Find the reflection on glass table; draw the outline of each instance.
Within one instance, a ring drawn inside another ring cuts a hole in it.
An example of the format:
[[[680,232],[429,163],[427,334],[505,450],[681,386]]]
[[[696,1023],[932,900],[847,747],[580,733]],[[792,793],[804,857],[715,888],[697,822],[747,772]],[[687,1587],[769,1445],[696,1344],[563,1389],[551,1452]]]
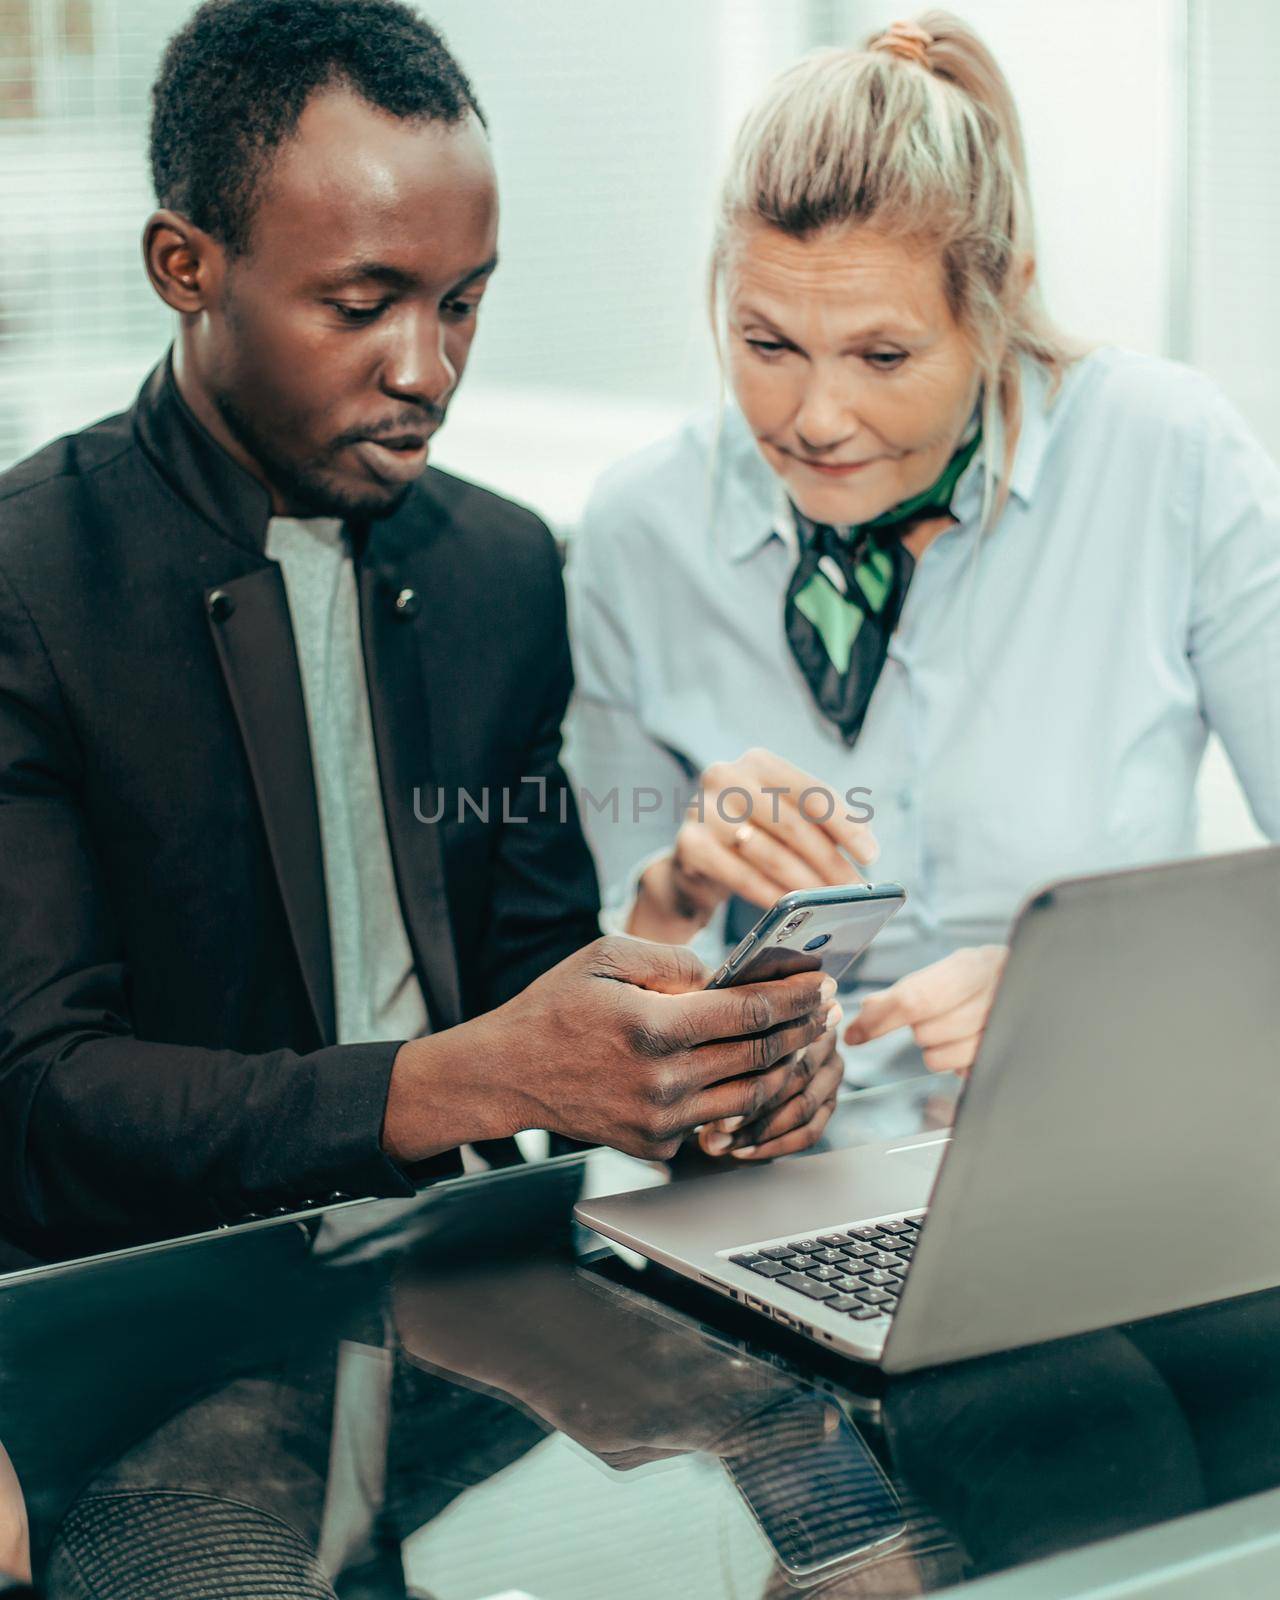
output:
[[[30,1578],[30,1551],[26,1507],[21,1487],[4,1446],[0,1442],[0,1594],[16,1595],[28,1591],[27,1585]]]
[[[573,1228],[572,1205],[587,1186],[635,1187],[636,1164],[596,1152],[349,1210],[316,1239],[293,1223],[89,1262],[0,1284],[0,1429],[29,1499],[36,1572],[49,1597],[199,1600],[236,1591],[351,1600],[382,1596],[474,1600],[511,1592],[548,1600],[774,1597],[801,1590],[830,1597],[927,1595],[1275,1487],[1280,1475],[1280,1296],[1267,1295],[895,1381],[877,1380],[652,1267],[638,1268]],[[853,1104],[841,1123],[850,1138],[867,1109]]]

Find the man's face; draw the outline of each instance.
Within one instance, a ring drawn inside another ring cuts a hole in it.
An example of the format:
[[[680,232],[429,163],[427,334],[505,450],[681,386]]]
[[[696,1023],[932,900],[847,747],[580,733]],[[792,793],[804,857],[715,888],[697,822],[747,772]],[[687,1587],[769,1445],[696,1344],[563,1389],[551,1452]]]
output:
[[[230,260],[218,299],[201,315],[190,336],[202,381],[228,429],[268,482],[276,511],[302,515],[379,516],[392,511],[427,465],[428,445],[462,376],[475,330],[479,303],[495,263],[498,203],[487,139],[474,116],[455,126],[397,119],[343,89],[314,95],[300,118],[295,136],[279,148],[258,195],[246,254]]]

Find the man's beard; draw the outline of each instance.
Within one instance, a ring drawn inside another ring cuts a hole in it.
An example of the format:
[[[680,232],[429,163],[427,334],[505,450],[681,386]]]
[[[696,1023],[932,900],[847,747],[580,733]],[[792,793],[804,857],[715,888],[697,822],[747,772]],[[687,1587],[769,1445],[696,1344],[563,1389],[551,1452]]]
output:
[[[338,440],[321,453],[301,462],[283,459],[229,394],[214,395],[215,405],[231,433],[259,466],[291,515],[302,517],[333,517],[348,520],[371,520],[388,517],[400,507],[413,483],[381,487],[371,484],[366,491],[345,488],[334,482],[327,464],[351,441]]]

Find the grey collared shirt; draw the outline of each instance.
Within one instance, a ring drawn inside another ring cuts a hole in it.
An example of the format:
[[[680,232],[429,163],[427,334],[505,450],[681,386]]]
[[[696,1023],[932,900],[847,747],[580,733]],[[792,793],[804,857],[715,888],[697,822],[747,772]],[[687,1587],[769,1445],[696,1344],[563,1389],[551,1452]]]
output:
[[[266,555],[280,564],[286,587],[306,709],[319,814],[333,969],[338,1043],[354,1043],[414,1038],[429,1031],[428,1015],[399,906],[381,794],[362,649],[356,581],[351,552],[339,520],[273,518],[267,528]]]
[[[608,899],[620,900],[636,863],[671,844],[679,819],[671,799],[649,812],[649,793],[670,794],[711,763],[763,745],[838,790],[868,789],[882,852],[873,876],[905,884],[910,902],[873,946],[860,976],[886,982],[964,945],[1004,940],[1021,900],[1051,878],[1191,854],[1196,842],[1195,781],[1210,728],[1220,734],[1262,830],[1280,839],[1280,471],[1213,385],[1184,367],[1107,347],[1075,363],[1051,404],[1041,370],[1025,365],[1025,416],[1011,470],[1009,502],[993,528],[981,536],[982,452],[962,478],[953,506],[960,520],[923,552],[858,742],[849,750],[816,707],[785,640],[782,603],[796,558],[794,534],[778,516],[778,484],[736,410],[700,418],[609,472],[594,491],[567,567],[577,682],[567,755],[576,783],[592,795],[583,812]],[[617,787],[619,811],[594,804]]]

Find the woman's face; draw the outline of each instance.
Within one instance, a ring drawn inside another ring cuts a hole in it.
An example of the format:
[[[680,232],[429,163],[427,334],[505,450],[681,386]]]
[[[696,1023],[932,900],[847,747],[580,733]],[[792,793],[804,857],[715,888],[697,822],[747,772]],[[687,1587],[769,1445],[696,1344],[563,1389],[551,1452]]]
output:
[[[978,364],[947,303],[938,253],[916,251],[868,227],[832,229],[800,241],[764,224],[743,228],[731,250],[725,275],[731,384],[759,447],[801,512],[815,522],[839,526],[865,522],[929,487],[943,470],[972,415],[979,389]]]

